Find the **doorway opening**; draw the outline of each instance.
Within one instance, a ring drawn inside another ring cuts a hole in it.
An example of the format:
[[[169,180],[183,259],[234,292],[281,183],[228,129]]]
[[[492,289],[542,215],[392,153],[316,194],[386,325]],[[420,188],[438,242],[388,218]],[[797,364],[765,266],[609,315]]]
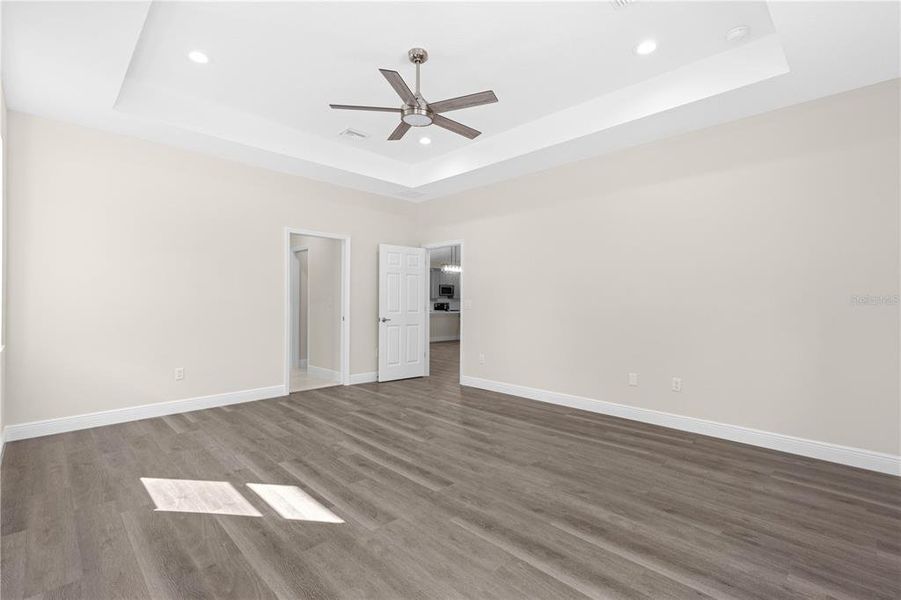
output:
[[[285,328],[285,392],[290,393],[349,384],[349,266],[350,238],[346,236],[287,228],[285,235],[286,267],[285,279],[286,297]]]
[[[429,279],[428,360],[428,373],[443,374],[450,375],[451,370],[455,371],[455,378],[459,380],[462,376],[462,344],[464,329],[464,315],[467,302],[464,298],[463,280],[465,271],[463,261],[463,240],[456,240],[422,245],[427,251],[427,260]]]

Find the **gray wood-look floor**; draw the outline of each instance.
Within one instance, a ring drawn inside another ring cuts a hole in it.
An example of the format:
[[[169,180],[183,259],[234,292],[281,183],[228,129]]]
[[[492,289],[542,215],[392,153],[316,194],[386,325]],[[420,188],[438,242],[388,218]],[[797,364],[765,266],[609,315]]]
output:
[[[433,344],[432,378],[303,392],[289,397],[87,430],[7,444],[2,472],[2,598],[386,598],[763,598],[900,598],[901,587],[901,483],[891,477],[675,431],[458,386],[457,343]],[[141,477],[229,482],[261,517],[157,511]],[[344,524],[285,520],[246,486],[249,482],[298,486],[338,516]]]

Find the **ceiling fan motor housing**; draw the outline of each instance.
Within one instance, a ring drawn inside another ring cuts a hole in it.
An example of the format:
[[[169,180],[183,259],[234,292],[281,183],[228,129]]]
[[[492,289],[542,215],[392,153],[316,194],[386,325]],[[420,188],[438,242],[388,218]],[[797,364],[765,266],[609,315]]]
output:
[[[417,107],[407,107],[402,108],[402,121],[414,127],[423,127],[432,124],[433,120],[433,114],[430,110]]]

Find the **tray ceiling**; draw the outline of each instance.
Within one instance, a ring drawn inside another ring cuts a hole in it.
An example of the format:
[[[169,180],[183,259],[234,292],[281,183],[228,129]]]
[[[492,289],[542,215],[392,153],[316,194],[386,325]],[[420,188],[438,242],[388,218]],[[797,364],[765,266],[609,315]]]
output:
[[[3,79],[9,108],[147,138],[382,194],[420,201],[490,182],[898,76],[898,4],[891,3],[638,2],[621,7],[610,2],[483,3],[439,2],[409,3],[73,2],[3,3]],[[329,110],[329,102],[391,106],[401,104],[377,68],[397,69],[412,86],[414,72],[405,51],[415,45],[427,48],[431,57],[422,69],[422,90],[429,102],[492,88],[500,102],[448,115],[484,133],[472,141],[434,127],[412,129],[402,141],[385,140],[397,123],[397,115]],[[646,38],[657,41],[656,53],[640,57],[633,48]],[[729,42],[725,32],[740,25],[751,28],[748,38]],[[194,49],[209,56],[208,64],[197,64],[186,57]],[[365,140],[337,135],[348,128],[368,134]]]

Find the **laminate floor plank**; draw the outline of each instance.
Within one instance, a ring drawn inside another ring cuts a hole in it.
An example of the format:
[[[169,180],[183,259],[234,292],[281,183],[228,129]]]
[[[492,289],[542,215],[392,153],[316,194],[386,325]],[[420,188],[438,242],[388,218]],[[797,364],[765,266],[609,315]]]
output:
[[[148,592],[116,502],[107,502],[78,509],[76,522],[78,546],[82,565],[81,589],[86,593],[85,597],[106,598],[127,598],[134,595],[143,596]]]
[[[763,600],[796,598],[889,600],[901,597],[901,479],[647,424],[458,386],[458,343],[431,344],[431,378],[305,391],[285,397],[7,443],[0,474],[0,595],[5,599],[277,598],[470,599],[484,600],[617,598]]]
[[[20,600],[25,597],[25,571],[27,555],[27,547],[26,532],[24,530],[5,535],[0,538],[0,584],[1,596],[6,600]]]
[[[33,464],[31,450],[39,440],[24,440],[20,443],[7,443],[3,455],[3,462],[0,472],[2,479],[0,483],[0,491],[7,492],[0,494],[0,536],[7,536],[26,529],[30,494],[31,496],[32,468]]]
[[[150,596],[154,598],[181,598],[212,597],[210,588],[206,587],[200,572],[203,568],[202,557],[196,562],[189,549],[183,546],[177,534],[171,515],[165,512],[135,510],[122,513],[123,523]]]
[[[82,560],[77,538],[77,527],[76,514],[71,489],[65,486],[51,492],[48,483],[38,487],[41,491],[30,496],[26,535],[27,539],[24,593],[27,597],[68,584],[79,579],[82,573]],[[45,476],[56,471],[55,467],[41,472]]]
[[[334,596],[322,576],[309,561],[305,560],[285,529],[279,530],[279,523],[231,516],[217,518],[246,561],[277,597],[283,599],[297,598],[312,599],[326,599]]]

